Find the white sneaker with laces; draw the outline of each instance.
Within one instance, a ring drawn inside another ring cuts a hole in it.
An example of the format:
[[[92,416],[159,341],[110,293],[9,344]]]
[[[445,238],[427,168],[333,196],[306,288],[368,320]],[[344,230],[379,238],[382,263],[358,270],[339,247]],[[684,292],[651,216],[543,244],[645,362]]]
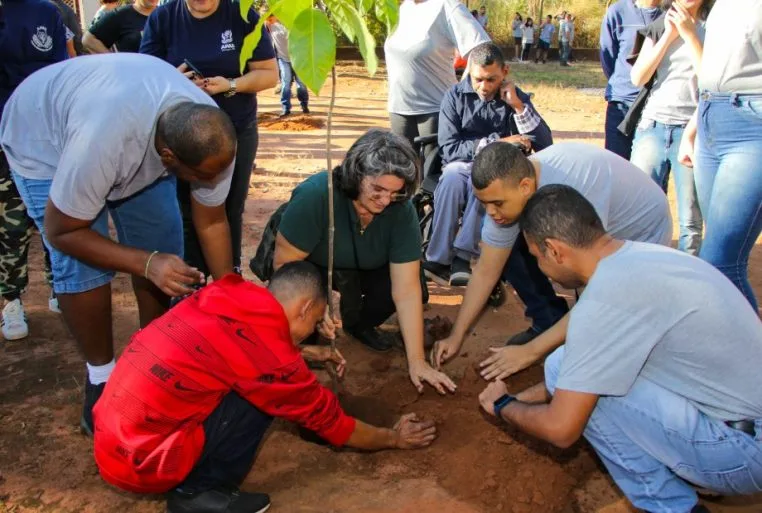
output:
[[[28,326],[23,306],[19,298],[7,303],[2,312],[2,332],[5,340],[18,340],[28,337]]]

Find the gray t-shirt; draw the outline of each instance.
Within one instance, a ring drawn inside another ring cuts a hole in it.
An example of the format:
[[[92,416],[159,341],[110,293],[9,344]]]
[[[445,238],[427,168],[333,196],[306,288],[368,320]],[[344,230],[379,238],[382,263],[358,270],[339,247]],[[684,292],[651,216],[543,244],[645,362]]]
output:
[[[762,0],[717,0],[712,9],[706,23],[706,36],[704,44],[701,70],[698,79],[699,88],[703,91],[744,94],[762,94]]]
[[[698,84],[690,47],[683,42],[682,38],[678,37],[669,47],[659,64],[655,73],[656,79],[641,116],[642,122],[652,121],[672,125],[687,125],[698,104]],[[703,42],[705,33],[704,23],[697,23],[696,31],[699,39]]]
[[[607,396],[625,396],[639,376],[688,400],[707,415],[723,420],[762,419],[762,375],[759,371],[759,363],[762,359],[762,323],[745,298],[725,276],[711,265],[697,258],[675,250],[650,244],[628,242],[618,251],[600,262],[595,273],[571,313],[564,354],[557,386],[561,389]]]
[[[281,59],[290,63],[290,59],[288,49],[288,31],[281,23],[277,22],[268,26],[277,58]]]
[[[564,184],[576,189],[593,205],[608,233],[615,238],[670,245],[672,236],[672,220],[666,196],[654,181],[633,164],[613,153],[593,145],[578,143],[557,143],[529,157],[540,164],[538,188],[549,184]],[[509,225],[498,225],[487,215],[482,228],[482,239],[484,243],[500,248],[512,248],[520,233],[520,227],[517,222]]]
[[[215,106],[214,101],[172,66],[157,58],[141,54],[120,53],[77,58],[47,67],[33,74],[19,86],[6,104],[0,124],[0,141],[13,171],[29,179],[52,180],[50,198],[58,209],[72,217],[85,220],[95,219],[108,200],[119,200],[135,194],[167,174],[155,146],[155,131],[159,114],[178,102],[188,101]],[[225,202],[230,186],[233,163],[215,184],[195,183],[191,184],[193,197],[203,205],[216,206]]]
[[[384,47],[388,78],[388,112],[403,115],[418,115],[439,112],[441,103],[446,93],[456,82],[453,60],[455,48],[464,57],[477,45],[491,40],[484,29],[459,0],[426,0],[418,4],[411,0],[406,0],[400,7],[399,22],[395,32],[387,39]]]

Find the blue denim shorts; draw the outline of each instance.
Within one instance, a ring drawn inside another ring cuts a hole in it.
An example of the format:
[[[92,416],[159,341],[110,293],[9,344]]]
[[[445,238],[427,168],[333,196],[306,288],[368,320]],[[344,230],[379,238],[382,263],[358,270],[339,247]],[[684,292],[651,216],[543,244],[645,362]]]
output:
[[[147,251],[156,251],[183,256],[183,237],[181,217],[176,195],[176,178],[170,176],[157,181],[148,187],[128,198],[113,202],[109,202],[93,222],[90,228],[110,239],[108,219],[110,213],[115,226],[119,243]],[[59,294],[75,294],[95,289],[110,282],[115,275],[114,271],[93,267],[52,247],[46,237],[44,225],[44,213],[49,198],[52,179],[28,179],[12,171],[12,176],[29,215],[34,221],[42,236],[43,242],[50,252],[54,293]]]

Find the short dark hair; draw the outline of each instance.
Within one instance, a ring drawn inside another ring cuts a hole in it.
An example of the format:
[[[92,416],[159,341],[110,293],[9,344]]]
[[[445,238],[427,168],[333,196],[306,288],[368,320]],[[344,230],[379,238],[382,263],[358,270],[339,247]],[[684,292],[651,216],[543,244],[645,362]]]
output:
[[[181,162],[189,166],[197,166],[208,158],[219,154],[225,150],[232,156],[235,152],[237,139],[235,129],[230,119],[225,112],[215,106],[187,101],[172,105],[160,115],[157,131],[167,146]]]
[[[552,184],[539,188],[528,201],[518,221],[526,239],[536,244],[544,254],[546,246],[545,241],[549,239],[556,239],[576,248],[588,248],[606,233],[601,220],[592,204],[579,192],[568,185]]]
[[[313,264],[306,261],[294,261],[282,265],[278,270],[274,272],[268,283],[268,290],[282,300],[287,300],[299,295],[308,295],[313,299],[324,302],[328,300],[327,283],[326,274]]]
[[[388,131],[377,129],[372,129],[358,139],[350,148],[341,165],[334,168],[333,172],[336,185],[342,193],[352,200],[359,198],[361,181],[365,178],[392,175],[404,180],[404,193],[407,198],[411,197],[417,188],[420,168],[420,162],[409,141],[402,137]]]
[[[698,12],[698,18],[703,21],[706,21],[713,6],[715,0],[704,0]],[[672,6],[675,0],[662,0],[661,5],[661,9],[666,13]]]
[[[492,42],[486,42],[480,44],[473,48],[469,54],[469,63],[483,67],[497,63],[502,68],[505,64],[505,58],[500,48]]]
[[[473,17],[477,17],[478,15],[478,11],[476,10],[471,10],[470,13]]]
[[[472,184],[476,189],[481,190],[487,187],[497,179],[508,180],[513,184],[518,184],[523,178],[535,178],[534,167],[518,146],[507,142],[492,142],[477,154],[474,160],[471,173]]]

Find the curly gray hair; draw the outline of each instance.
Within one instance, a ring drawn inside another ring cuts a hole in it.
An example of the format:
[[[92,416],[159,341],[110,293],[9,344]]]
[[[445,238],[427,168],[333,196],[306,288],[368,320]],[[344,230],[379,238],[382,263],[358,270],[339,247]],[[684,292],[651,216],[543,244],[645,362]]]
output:
[[[404,180],[404,194],[408,198],[414,194],[418,184],[420,165],[418,158],[409,142],[404,138],[390,132],[378,129],[372,129],[358,139],[350,148],[342,164],[333,170],[335,180],[339,189],[348,197],[353,200],[358,198],[362,181],[367,177],[373,178],[386,175],[392,175]]]

